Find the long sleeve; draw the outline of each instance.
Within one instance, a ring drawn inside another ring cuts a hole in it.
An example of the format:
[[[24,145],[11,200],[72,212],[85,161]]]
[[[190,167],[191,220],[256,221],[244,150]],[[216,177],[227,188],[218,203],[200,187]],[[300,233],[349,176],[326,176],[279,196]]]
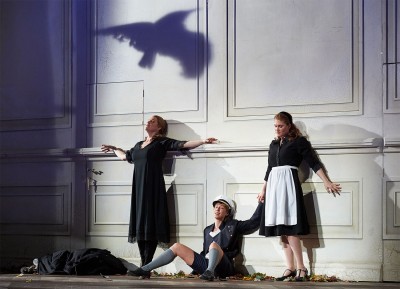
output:
[[[299,154],[301,154],[303,158],[314,172],[317,172],[321,167],[322,169],[322,165],[319,159],[311,145],[311,144],[306,138],[302,137],[300,138],[299,138],[297,142],[298,142],[297,149]]]
[[[259,203],[255,211],[251,217],[250,219],[243,221],[238,221],[237,228],[237,233],[243,235],[251,234],[252,233],[258,229],[260,225],[262,212],[263,204],[264,203]]]

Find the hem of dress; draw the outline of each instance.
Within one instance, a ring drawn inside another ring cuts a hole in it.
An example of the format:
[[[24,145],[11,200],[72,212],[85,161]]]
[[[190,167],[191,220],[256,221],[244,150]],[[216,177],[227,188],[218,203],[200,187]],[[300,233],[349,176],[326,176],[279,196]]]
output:
[[[169,248],[169,243],[167,242],[156,241],[158,242],[157,244],[160,248],[167,249]],[[133,244],[137,243],[138,240],[137,237],[129,237],[128,240],[129,243]]]
[[[267,237],[289,236],[302,236],[309,235],[310,233],[309,229],[305,229],[305,228],[302,229],[296,228],[296,225],[292,226],[279,225],[277,226],[264,226],[266,227],[260,229],[259,231],[259,235]]]

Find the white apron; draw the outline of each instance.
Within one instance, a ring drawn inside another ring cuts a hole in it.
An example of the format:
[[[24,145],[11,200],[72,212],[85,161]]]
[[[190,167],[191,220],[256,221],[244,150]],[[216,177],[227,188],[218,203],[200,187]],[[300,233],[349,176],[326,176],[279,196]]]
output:
[[[269,175],[267,184],[265,200],[265,226],[288,225],[297,225],[297,207],[295,186],[291,169],[298,169],[297,167],[291,166],[279,166],[277,167],[273,167]]]

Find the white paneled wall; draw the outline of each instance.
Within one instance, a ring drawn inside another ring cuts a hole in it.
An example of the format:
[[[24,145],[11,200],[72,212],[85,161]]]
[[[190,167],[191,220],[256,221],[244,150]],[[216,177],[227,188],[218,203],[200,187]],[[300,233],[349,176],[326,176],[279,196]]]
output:
[[[187,155],[169,154],[165,162],[165,176],[170,212],[172,241],[186,243],[197,251],[201,251],[203,228],[212,222],[211,204],[216,195],[225,194],[234,199],[238,206],[237,219],[247,219],[253,214],[267,165],[268,145],[274,136],[273,115],[281,110],[292,112],[296,124],[311,141],[333,180],[342,184],[343,193],[335,198],[326,193],[319,178],[307,168],[301,168],[307,210],[312,233],[302,238],[304,259],[313,273],[332,275],[348,280],[371,281],[400,281],[399,227],[400,205],[400,118],[398,88],[398,6],[395,1],[327,0],[234,0],[218,1],[196,0],[96,0],[34,1],[0,1],[0,118],[1,122],[0,143],[0,249],[1,267],[12,266],[56,250],[89,247],[107,248],[114,254],[136,264],[140,261],[137,246],[127,243],[133,165],[101,153],[100,146],[105,143],[128,149],[144,137],[143,123],[153,114],[160,114],[169,122],[169,137],[185,140],[217,137],[221,143],[197,148]],[[278,277],[285,268],[282,249],[278,238],[264,238],[256,232],[244,238],[242,256],[237,261],[239,270],[250,273],[261,272]],[[192,271],[179,259],[158,270],[163,272]],[[30,39],[30,43],[8,41],[18,39]]]
[[[278,110],[285,109],[299,115],[331,115],[360,114],[362,110],[361,96],[362,92],[362,50],[360,46],[362,39],[362,8],[359,1],[300,1],[296,3],[289,1],[271,1],[255,0],[250,6],[248,1],[228,1],[228,71],[228,88],[227,117],[250,117],[272,115]]]

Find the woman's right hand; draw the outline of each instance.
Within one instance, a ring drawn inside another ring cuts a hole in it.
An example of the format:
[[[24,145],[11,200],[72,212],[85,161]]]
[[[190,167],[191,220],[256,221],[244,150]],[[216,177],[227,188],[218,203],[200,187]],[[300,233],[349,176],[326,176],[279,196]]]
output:
[[[116,147],[111,145],[107,145],[103,144],[101,147],[101,151],[105,153],[109,153],[108,152],[116,150]]]
[[[264,180],[264,184],[263,184],[261,192],[259,193],[257,197],[258,201],[263,203],[265,199],[266,190],[267,186],[267,182],[265,181]]]
[[[258,202],[264,202],[265,196],[265,192],[260,192],[257,197]]]

